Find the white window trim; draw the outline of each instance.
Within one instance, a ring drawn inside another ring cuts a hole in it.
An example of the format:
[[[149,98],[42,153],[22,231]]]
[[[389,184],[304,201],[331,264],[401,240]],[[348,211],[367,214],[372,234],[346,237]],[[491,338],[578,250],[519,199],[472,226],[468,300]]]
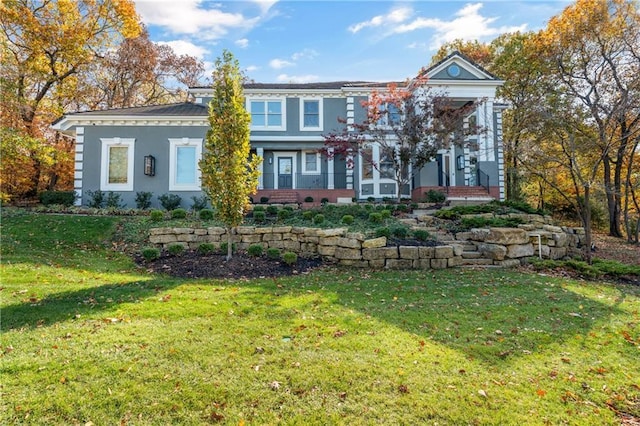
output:
[[[299,98],[300,124],[300,131],[323,131],[323,123],[324,119],[323,108],[323,98],[309,98],[305,97],[303,98]],[[304,101],[318,101],[319,107],[319,126],[312,127],[308,127],[304,126]]]
[[[201,174],[199,165],[196,164],[196,184],[176,184],[176,175],[177,169],[176,165],[177,157],[177,148],[180,147],[196,146],[196,162],[200,161],[202,157],[202,147],[203,139],[199,138],[170,138],[169,141],[170,146],[169,165],[169,191],[201,191]]]
[[[273,98],[247,98],[246,103],[246,109],[251,115],[251,102],[261,102],[265,103],[270,102],[281,102],[282,122],[281,126],[257,126],[252,123],[250,130],[275,131],[286,131],[287,116],[286,105],[286,97],[275,97]]]
[[[273,153],[274,161],[274,189],[278,189],[278,180],[279,174],[278,159],[281,157],[293,157],[292,166],[292,189],[296,189],[297,161],[297,152],[293,151],[289,152],[281,151],[277,151]]]
[[[101,167],[100,190],[105,191],[133,191],[134,185],[134,152],[135,138],[125,138],[115,137],[113,138],[100,138],[102,144],[101,157]],[[124,146],[128,147],[128,154],[127,183],[125,184],[113,184],[108,182],[109,158],[109,148],[113,146]]]
[[[320,175],[321,173],[321,166],[320,157],[321,159],[320,153],[313,151],[303,151],[302,154],[302,172],[300,172],[304,175]],[[309,154],[315,154],[316,162],[316,170],[307,170],[306,167],[306,155]]]

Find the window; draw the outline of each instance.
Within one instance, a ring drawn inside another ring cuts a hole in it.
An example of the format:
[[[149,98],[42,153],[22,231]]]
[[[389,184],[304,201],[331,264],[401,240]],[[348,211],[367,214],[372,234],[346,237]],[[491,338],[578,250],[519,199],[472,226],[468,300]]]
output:
[[[134,147],[135,139],[116,138],[101,138],[102,146],[100,189],[114,191],[133,191],[134,158]]]
[[[200,180],[200,170],[198,164],[202,154],[202,139],[184,138],[178,139],[169,139],[170,145],[170,158],[169,173],[170,177],[169,190],[176,191],[198,191],[201,189]]]
[[[305,174],[320,174],[320,154],[312,151],[308,151],[303,153],[303,163],[302,168],[303,166],[302,173]]]
[[[380,156],[379,170],[381,179],[395,179],[395,172],[393,160],[390,156],[384,153],[381,153]]]
[[[323,104],[322,99],[301,99],[300,112],[300,130],[322,130],[323,114]]]
[[[249,100],[249,109],[252,121],[251,124],[252,129],[273,130],[285,130],[286,115],[283,107],[284,101],[282,98],[277,100]]]
[[[362,166],[362,174],[361,179],[373,179],[373,150],[371,146],[366,146],[361,152]]]
[[[401,123],[401,113],[399,109],[395,104],[391,103],[386,103],[380,106],[381,117],[378,122],[379,125],[384,126],[395,126]]]

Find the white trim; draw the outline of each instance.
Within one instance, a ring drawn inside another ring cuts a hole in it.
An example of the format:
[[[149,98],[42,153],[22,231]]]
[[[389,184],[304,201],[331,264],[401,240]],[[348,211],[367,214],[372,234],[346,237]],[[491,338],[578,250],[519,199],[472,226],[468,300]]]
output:
[[[170,144],[169,161],[169,191],[201,191],[201,174],[198,162],[202,157],[202,145],[203,139],[199,138],[190,138],[185,137],[181,138],[172,138],[168,139]],[[195,184],[180,184],[176,183],[177,163],[177,152],[179,147],[195,147],[196,151],[195,178]]]
[[[321,163],[320,161],[321,157],[319,152],[308,150],[302,150],[302,173],[304,175],[321,175]],[[316,170],[311,170],[311,171],[306,169],[306,154],[315,154],[316,162]]]
[[[286,142],[323,142],[324,140],[323,136],[319,135],[315,136],[279,136],[251,135],[250,138],[251,141],[260,142],[279,142],[277,141]]]
[[[278,189],[279,167],[278,161],[280,157],[292,157],[292,189],[296,189],[297,162],[297,151],[273,151],[274,173],[274,189]]]
[[[257,147],[256,150],[256,155],[262,159],[259,164],[258,169],[259,173],[258,182],[258,188],[256,189],[260,190],[264,189],[264,148],[262,147]]]
[[[323,98],[315,97],[299,97],[299,112],[300,120],[299,125],[300,131],[323,131],[324,114],[323,113]],[[318,101],[319,117],[319,125],[314,127],[304,127],[304,101]]]
[[[258,126],[251,123],[250,128],[251,130],[264,131],[286,131],[287,117],[287,107],[286,98],[282,97],[275,97],[273,96],[269,97],[262,98],[252,97],[246,97],[246,109],[251,115],[251,102],[263,102],[267,107],[268,102],[279,102],[281,106],[281,126],[269,126],[267,122],[268,118],[267,110],[265,110],[265,126]]]
[[[429,78],[443,71],[447,72],[446,71],[448,67],[454,64],[478,78],[481,79],[490,79],[495,81],[493,77],[486,72],[471,63],[458,55],[454,55],[436,67],[429,71],[427,75]]]
[[[100,190],[117,191],[133,191],[134,183],[134,153],[135,139],[131,138],[123,138],[115,137],[113,138],[100,138],[102,145],[101,153],[100,184]],[[114,184],[108,182],[109,156],[109,149],[115,146],[121,147],[125,145],[128,149],[127,154],[127,182],[122,184]]]
[[[100,115],[99,110],[94,113],[84,113],[77,115],[66,116],[58,122],[51,126],[55,130],[73,134],[73,131],[67,132],[71,127],[84,125],[89,126],[95,125],[100,126],[197,126],[209,127],[208,117],[204,116],[131,116],[124,115],[120,116],[110,115]]]

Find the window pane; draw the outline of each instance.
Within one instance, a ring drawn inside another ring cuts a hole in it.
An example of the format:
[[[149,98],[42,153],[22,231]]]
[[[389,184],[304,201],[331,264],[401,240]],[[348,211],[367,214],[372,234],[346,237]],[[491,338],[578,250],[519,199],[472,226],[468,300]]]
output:
[[[111,146],[109,149],[108,181],[109,184],[126,184],[128,176],[128,147],[124,146]]]
[[[176,158],[176,171],[175,184],[196,184],[196,147],[189,146],[187,147],[177,147]]]
[[[387,105],[388,111],[388,121],[389,125],[398,125],[400,122],[400,112],[397,106],[393,104],[389,104]]]
[[[307,114],[319,114],[319,101],[313,100],[307,100],[305,101],[304,102],[304,113]]]
[[[317,168],[317,155],[314,153],[305,153],[305,170],[310,172],[311,171],[316,172],[314,171],[318,171]]]
[[[265,112],[265,103],[261,101],[252,101],[251,104],[251,114],[264,114]]]
[[[277,101],[279,102],[268,102],[268,114],[281,114],[281,102]]]
[[[381,154],[380,165],[379,169],[380,174],[380,178],[393,179],[395,176],[395,172],[393,163],[387,155]]]
[[[267,126],[270,127],[280,127],[282,124],[282,117],[279,115],[273,115],[269,114],[267,118]]]
[[[304,113],[303,120],[303,127],[319,127],[319,101],[315,100],[308,100],[303,102],[303,109]]]
[[[372,148],[369,147],[364,149],[361,154],[362,158],[362,179],[373,179],[373,167]]]

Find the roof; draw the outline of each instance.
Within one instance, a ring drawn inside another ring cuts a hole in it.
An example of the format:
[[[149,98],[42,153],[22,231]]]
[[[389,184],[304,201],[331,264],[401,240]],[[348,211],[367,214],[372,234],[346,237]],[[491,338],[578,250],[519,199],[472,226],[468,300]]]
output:
[[[66,115],[94,115],[98,114],[102,116],[183,116],[208,116],[207,105],[186,102],[181,103],[158,105],[136,107],[99,110],[71,113]]]
[[[431,71],[435,69],[453,57],[457,56],[459,57],[473,66],[477,68],[486,74],[491,78],[496,80],[500,80],[496,75],[490,72],[467,56],[458,51],[454,51],[448,55],[444,58],[436,63],[425,69],[419,74],[426,75]]]
[[[249,90],[253,89],[256,90],[339,90],[345,88],[358,88],[381,87],[385,87],[389,84],[394,82],[384,82],[358,81],[335,81],[331,82],[294,83],[245,83],[242,88]],[[194,86],[189,88],[190,90],[199,89],[211,89],[211,86]],[[398,84],[403,84],[406,82],[395,82]]]

